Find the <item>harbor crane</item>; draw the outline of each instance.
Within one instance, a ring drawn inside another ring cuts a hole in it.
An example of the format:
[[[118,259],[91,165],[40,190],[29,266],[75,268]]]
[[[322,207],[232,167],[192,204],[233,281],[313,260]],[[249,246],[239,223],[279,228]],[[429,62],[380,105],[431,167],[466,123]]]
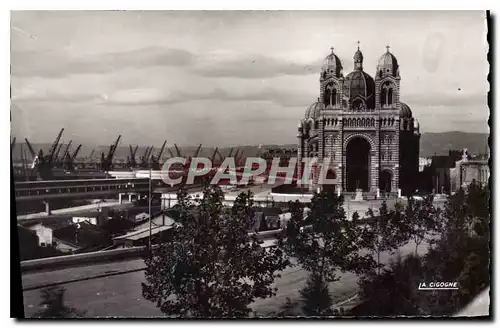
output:
[[[104,152],[101,152],[101,169],[106,172],[112,170],[113,166],[113,158],[116,150],[121,138],[121,135],[119,135],[114,144],[110,145],[110,148],[107,155],[105,157]]]
[[[151,157],[150,159],[151,169],[155,170],[159,170],[161,169],[160,165],[160,161],[164,151],[167,141],[168,140],[165,140],[159,152],[156,156],[152,155],[150,155]]]

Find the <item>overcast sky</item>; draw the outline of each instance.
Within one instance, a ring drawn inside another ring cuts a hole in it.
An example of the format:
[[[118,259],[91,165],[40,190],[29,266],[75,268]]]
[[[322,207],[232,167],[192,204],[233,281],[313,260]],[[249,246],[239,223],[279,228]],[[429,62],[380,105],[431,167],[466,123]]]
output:
[[[401,100],[410,106],[424,133],[457,130],[471,132],[488,132],[487,120],[489,115],[486,98],[489,87],[486,79],[488,70],[485,19],[484,12],[299,12],[75,12],[13,12],[11,18],[12,132],[19,140],[27,137],[33,142],[52,142],[60,128],[65,127],[65,139],[88,143],[109,144],[121,133],[123,143],[160,145],[164,139],[182,145],[219,145],[295,143],[297,123],[303,116],[306,109],[319,95],[319,67],[332,46],[343,63],[345,75],[353,69],[353,56],[359,39],[364,58],[364,70],[373,76],[378,59],[386,50],[387,44],[400,63],[401,83]]]

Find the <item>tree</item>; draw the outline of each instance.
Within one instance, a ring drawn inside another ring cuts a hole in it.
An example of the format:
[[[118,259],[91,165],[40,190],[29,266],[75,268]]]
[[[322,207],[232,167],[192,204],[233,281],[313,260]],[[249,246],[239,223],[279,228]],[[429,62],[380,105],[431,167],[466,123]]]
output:
[[[309,273],[309,278],[305,288],[301,292],[304,303],[303,309],[306,315],[311,316],[332,315],[331,307],[332,303],[328,289],[328,283],[340,280],[339,272],[347,270],[355,271],[362,267],[360,263],[362,258],[358,255],[359,245],[359,232],[354,222],[347,220],[342,204],[344,199],[336,196],[332,191],[323,191],[314,195],[311,201],[311,211],[307,219],[309,225],[304,228],[303,209],[300,203],[291,203],[291,210],[292,216],[279,241],[280,245],[288,255],[296,258],[300,266]]]
[[[384,268],[380,274],[374,276],[372,280],[361,280],[359,297],[363,300],[363,303],[351,310],[351,315],[376,316],[413,315],[417,315],[422,314],[421,309],[421,302],[422,292],[418,291],[418,285],[420,281],[425,281],[423,263],[422,259],[417,255],[410,255],[404,259],[399,256],[395,260],[390,263],[388,268]]]
[[[432,227],[438,230],[438,223],[442,223],[440,229],[440,238],[436,240],[435,247],[431,248],[424,257],[409,256],[404,260],[400,260],[382,273],[362,280],[360,284],[361,290],[360,294],[363,304],[357,307],[352,314],[357,315],[449,315],[457,313],[490,284],[489,275],[490,254],[489,249],[490,236],[489,225],[489,189],[473,183],[467,190],[461,190],[449,198],[442,213]],[[418,210],[414,207],[405,210],[407,223],[422,219],[422,222],[431,221],[436,213],[432,211],[431,204],[421,204],[423,209]],[[428,291],[421,293],[416,292],[418,281],[427,282],[435,281],[448,282],[458,282],[459,290],[450,290]],[[430,218],[417,218],[426,215],[432,216]]]
[[[303,304],[302,309],[304,313],[310,316],[329,316],[333,315],[332,307],[333,303],[333,300],[330,295],[328,285],[323,277],[317,274],[312,273],[308,278],[306,282],[306,285],[300,292],[302,299]]]
[[[473,298],[486,288],[490,283],[490,277],[489,268],[490,262],[489,195],[489,187],[483,187],[473,182],[466,190],[461,190],[451,197],[447,203],[443,214],[444,224],[441,236],[435,248],[426,255],[426,271],[434,273],[435,279],[445,281],[459,281],[459,290],[448,291],[433,295],[427,301],[430,314],[442,315],[455,313],[471,302]]]
[[[361,229],[361,247],[368,249],[371,254],[376,258],[375,262],[370,262],[371,267],[367,267],[365,273],[380,275],[381,269],[384,265],[381,261],[380,257],[383,252],[388,252],[393,254],[396,249],[407,241],[409,237],[404,226],[403,216],[401,206],[397,203],[394,209],[389,210],[386,202],[384,201],[379,209],[378,217],[376,216],[371,208],[368,211],[369,218],[366,223]],[[370,273],[373,269],[376,271]]]
[[[274,280],[289,263],[287,257],[278,248],[266,249],[262,248],[255,234],[248,234],[253,224],[252,197],[251,193],[239,195],[231,209],[223,207],[223,194],[218,186],[205,185],[203,199],[193,200],[182,189],[178,194],[179,224],[173,229],[171,242],[159,244],[156,249],[149,250],[145,258],[146,267],[146,282],[142,284],[143,296],[148,300],[155,303],[164,314],[179,317],[244,317],[251,313],[249,306],[256,298],[266,298],[275,295],[276,289],[271,286]]]
[[[440,210],[433,205],[433,196],[430,195],[422,200],[416,200],[411,197],[409,198],[405,213],[402,226],[408,236],[415,244],[415,256],[418,256],[418,248],[421,243],[426,240],[435,232],[439,230],[439,226]]]
[[[74,309],[75,308],[67,307],[64,303],[64,299],[65,289],[60,287],[50,287],[42,290],[41,294],[42,300],[40,304],[43,309],[33,316],[36,318],[75,318],[84,316],[85,312]]]

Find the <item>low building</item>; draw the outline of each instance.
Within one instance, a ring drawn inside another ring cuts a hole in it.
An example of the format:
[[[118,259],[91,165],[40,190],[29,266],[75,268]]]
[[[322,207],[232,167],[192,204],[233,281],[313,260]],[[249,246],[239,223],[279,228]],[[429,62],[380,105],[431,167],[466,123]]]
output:
[[[24,227],[34,232],[38,238],[38,245],[43,247],[46,246],[52,246],[54,243],[54,231],[68,226],[72,224],[71,219],[58,218],[57,220],[37,222],[32,222],[28,224],[24,225]]]
[[[490,170],[489,165],[487,159],[474,159],[470,160],[466,158],[458,162],[455,168],[451,171],[452,179],[452,185],[451,187],[454,193],[461,188],[466,188],[473,182],[485,187],[489,183]]]
[[[34,222],[24,227],[34,232],[38,238],[38,245],[44,247],[51,246],[63,252],[73,252],[91,248],[98,248],[111,242],[108,238],[106,232],[100,229],[95,225],[87,221],[81,221],[77,223],[73,223],[72,218],[65,219],[63,218],[58,218],[51,221]]]
[[[281,228],[281,223],[280,214],[282,214],[282,210],[277,207],[258,207],[253,209],[255,210],[254,214],[254,225],[253,230],[257,231],[272,230]]]

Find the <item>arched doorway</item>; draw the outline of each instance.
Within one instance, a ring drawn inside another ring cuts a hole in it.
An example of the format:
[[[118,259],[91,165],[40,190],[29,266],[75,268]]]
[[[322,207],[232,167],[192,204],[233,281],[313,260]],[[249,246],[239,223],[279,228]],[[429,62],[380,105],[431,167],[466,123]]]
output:
[[[370,191],[370,182],[369,184],[371,162],[370,153],[371,147],[369,142],[365,138],[359,137],[355,137],[347,144],[346,153],[346,190],[352,192],[357,190],[355,189],[361,189],[364,191]]]
[[[387,170],[384,170],[380,172],[379,181],[379,187],[382,192],[391,192],[392,176],[391,172]]]

